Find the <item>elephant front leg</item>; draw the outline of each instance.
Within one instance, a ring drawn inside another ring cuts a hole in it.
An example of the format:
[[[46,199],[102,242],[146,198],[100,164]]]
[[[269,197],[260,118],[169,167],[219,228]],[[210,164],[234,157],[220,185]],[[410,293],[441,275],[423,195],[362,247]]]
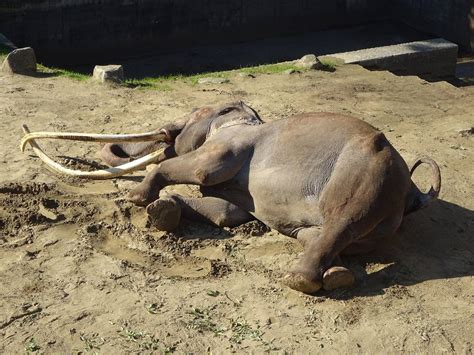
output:
[[[246,159],[248,154],[244,152],[237,154],[222,147],[208,146],[210,147],[203,146],[197,150],[178,157],[167,160],[161,163],[151,171],[139,185],[129,193],[128,199],[137,205],[146,206],[157,199],[159,196],[160,190],[169,185],[178,184],[192,184],[204,186],[209,186],[221,183],[230,179],[239,171]]]
[[[171,231],[178,227],[181,217],[197,222],[206,223],[222,227],[234,227],[255,219],[248,212],[229,202],[223,199],[214,197],[190,198],[184,197],[177,195],[171,195],[156,200],[147,206],[147,212],[150,223],[160,230]]]

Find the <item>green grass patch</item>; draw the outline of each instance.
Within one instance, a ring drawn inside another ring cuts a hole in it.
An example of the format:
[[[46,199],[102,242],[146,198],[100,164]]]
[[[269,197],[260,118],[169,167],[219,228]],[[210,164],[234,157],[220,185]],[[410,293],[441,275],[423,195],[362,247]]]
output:
[[[163,91],[169,91],[173,88],[169,85],[174,82],[184,82],[190,84],[194,86],[198,84],[199,79],[207,77],[214,78],[229,78],[231,71],[224,71],[222,72],[214,72],[194,74],[186,75],[180,74],[176,74],[164,76],[152,77],[148,77],[140,79],[128,79],[123,83],[129,87],[137,87],[145,89],[149,89]]]
[[[159,77],[155,78],[148,77],[141,79],[129,79],[125,80],[124,85],[131,88],[147,89],[151,90],[164,91],[170,91],[171,89],[170,85],[164,79]]]
[[[302,70],[292,64],[288,63],[278,63],[276,64],[270,64],[251,67],[246,67],[234,70],[201,73],[197,74],[191,74],[187,75],[183,74],[178,74],[155,77],[149,77],[141,79],[129,79],[125,81],[125,85],[131,87],[137,87],[145,89],[150,89],[154,90],[167,91],[171,90],[170,84],[174,82],[183,82],[188,83],[194,86],[198,84],[200,78],[219,78],[228,79],[237,72],[242,72],[250,74],[272,74],[281,73],[291,69],[298,70]]]
[[[324,56],[318,58],[323,66],[323,70],[327,71],[332,72],[336,71],[337,67],[338,66],[344,63],[343,62],[343,61],[333,58],[329,56]]]
[[[197,85],[200,78],[222,78],[226,79],[229,78],[231,72],[229,71],[222,71],[220,72],[212,72],[196,74],[188,76],[183,76],[182,79],[183,80],[192,84],[193,85]]]
[[[147,90],[168,91],[172,90],[171,84],[177,82],[187,83],[193,86],[197,85],[201,78],[217,78],[228,79],[232,76],[238,73],[257,74],[261,75],[268,74],[278,74],[290,70],[305,71],[291,63],[276,63],[250,67],[245,67],[234,70],[211,72],[187,75],[183,74],[177,74],[153,77],[147,77],[139,79],[135,78],[131,78],[124,81],[122,85],[127,87]],[[50,67],[38,63],[38,72],[53,76],[60,76],[70,78],[79,81],[85,81],[91,78],[91,75],[84,74],[66,69]],[[328,67],[328,71],[334,71],[336,64],[329,60],[324,59],[324,65]],[[0,51],[0,56],[4,53]]]
[[[245,67],[240,69],[239,71],[242,72],[250,74],[275,74],[282,73],[288,70],[294,70],[301,71],[302,69],[290,63],[277,63],[275,64],[271,64],[249,67]]]
[[[6,56],[12,51],[9,47],[3,46],[5,45],[0,44],[0,61],[3,61]]]
[[[53,76],[61,76],[69,78],[80,81],[84,81],[89,79],[92,77],[89,75],[80,73],[64,69],[51,67],[47,67],[41,64],[38,64],[38,72],[47,74],[51,74]]]

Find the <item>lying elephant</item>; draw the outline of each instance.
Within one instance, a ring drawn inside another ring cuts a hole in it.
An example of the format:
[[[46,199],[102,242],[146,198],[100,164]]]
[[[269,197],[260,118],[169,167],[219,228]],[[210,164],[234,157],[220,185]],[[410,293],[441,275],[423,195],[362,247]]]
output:
[[[348,286],[354,282],[353,273],[341,265],[339,255],[365,252],[374,248],[380,241],[394,234],[400,225],[404,216],[426,206],[439,195],[441,181],[439,169],[433,159],[418,159],[410,172],[403,159],[382,133],[363,121],[345,115],[326,113],[307,113],[276,121],[264,123],[253,109],[241,102],[196,110],[183,120],[165,126],[160,130],[166,135],[169,145],[163,153],[162,160],[129,195],[129,199],[137,205],[146,206],[150,219],[157,228],[169,231],[177,227],[182,217],[192,220],[208,222],[220,226],[235,226],[256,218],[272,228],[288,236],[295,237],[304,244],[304,254],[293,269],[285,276],[284,281],[291,288],[307,293],[314,293],[322,287],[326,289]],[[156,149],[156,143],[107,144],[102,151],[103,159],[112,165],[120,164]],[[200,184],[204,198],[191,198],[174,195],[159,198],[160,189],[173,184]],[[430,164],[434,177],[434,184],[428,193],[422,193],[411,180],[411,174],[420,163]]]

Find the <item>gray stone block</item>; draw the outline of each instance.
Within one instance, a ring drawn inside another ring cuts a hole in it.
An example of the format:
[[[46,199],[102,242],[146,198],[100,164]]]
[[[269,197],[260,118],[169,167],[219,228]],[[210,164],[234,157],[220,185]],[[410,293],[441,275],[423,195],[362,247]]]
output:
[[[384,70],[391,71],[399,75],[416,75],[435,78],[454,76],[456,66],[458,49],[458,45],[441,38],[428,40],[419,41],[367,49],[350,52],[331,54],[330,57],[336,58],[342,60],[347,64],[358,64],[369,69]]]
[[[2,64],[1,71],[5,73],[14,74],[31,75],[36,73],[37,67],[36,58],[34,50],[29,47],[16,49],[10,52]]]
[[[94,79],[103,83],[121,83],[124,79],[124,73],[122,65],[112,65],[100,66],[98,65],[94,67],[93,76]]]

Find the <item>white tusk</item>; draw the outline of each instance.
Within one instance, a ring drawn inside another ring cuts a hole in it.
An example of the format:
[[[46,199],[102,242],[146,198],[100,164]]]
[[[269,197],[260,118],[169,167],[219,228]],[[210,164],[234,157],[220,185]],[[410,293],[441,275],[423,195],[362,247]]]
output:
[[[51,159],[48,155],[45,154],[32,137],[26,141],[30,144],[34,151],[43,162],[53,171],[57,173],[74,177],[92,179],[100,180],[103,179],[109,179],[121,176],[143,168],[157,160],[164,150],[164,148],[156,151],[131,162],[118,166],[91,172],[70,169],[65,167]],[[30,132],[27,126],[23,124],[23,130],[27,135]]]
[[[112,143],[125,142],[148,141],[165,141],[166,135],[162,130],[138,134],[96,134],[78,133],[56,132],[35,132],[26,134],[22,139],[20,145],[21,152],[25,151],[25,147],[28,142],[34,139],[42,139],[46,138],[55,139],[74,140],[79,141],[102,142]]]

